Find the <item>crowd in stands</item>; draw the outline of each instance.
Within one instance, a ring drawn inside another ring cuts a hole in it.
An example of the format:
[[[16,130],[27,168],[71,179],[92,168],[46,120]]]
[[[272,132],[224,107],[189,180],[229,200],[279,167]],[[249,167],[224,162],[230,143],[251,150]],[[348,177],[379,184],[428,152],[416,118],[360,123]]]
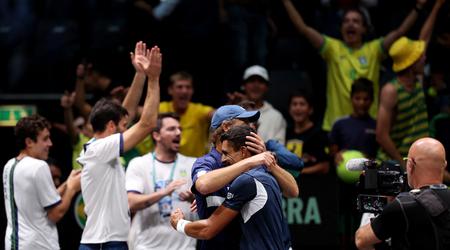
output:
[[[403,169],[410,145],[418,139],[429,136],[438,139],[450,153],[450,63],[450,4],[444,0],[391,1],[383,0],[314,1],[298,0],[261,1],[253,0],[228,0],[220,1],[194,0],[32,1],[2,1],[0,21],[1,91],[11,93],[60,93],[59,107],[54,106],[47,117],[52,123],[51,133],[65,138],[60,144],[67,153],[60,155],[51,148],[48,162],[55,185],[59,186],[72,169],[78,170],[96,161],[82,155],[102,130],[92,123],[93,112],[106,97],[112,107],[122,107],[121,112],[127,113],[127,126],[130,136],[112,141],[110,149],[117,150],[124,140],[130,141],[120,160],[126,171],[126,191],[121,198],[127,199],[134,216],[131,232],[128,236],[129,244],[170,246],[171,241],[177,243],[177,249],[195,249],[195,241],[185,240],[168,226],[173,236],[160,242],[151,236],[169,229],[160,222],[167,216],[147,208],[169,195],[191,220],[198,219],[188,208],[195,197],[189,190],[193,184],[190,176],[195,159],[211,153],[220,124],[214,124],[214,115],[222,105],[239,105],[249,112],[259,111],[259,120],[248,117],[241,118],[253,126],[257,133],[254,147],[258,147],[259,140],[265,142],[264,148],[284,148],[303,161],[301,173],[292,173],[302,194],[302,179],[311,176],[334,176],[340,188],[333,195],[339,196],[339,217],[342,228],[338,231],[340,249],[354,249],[354,234],[361,218],[354,205],[357,193],[355,182],[336,175],[338,167],[347,160],[348,151],[358,151],[361,157],[383,161],[394,160]],[[166,171],[172,183],[157,183],[157,176],[149,185],[143,177],[148,174],[144,164],[152,161],[155,176],[155,158],[160,168],[168,169],[183,164],[183,169],[175,173]],[[155,102],[162,117],[148,117],[152,108],[149,97],[157,98],[143,87],[154,78],[159,80],[161,101]],[[92,217],[101,214],[93,205],[100,197],[84,197]],[[92,224],[83,237],[86,244],[96,237]],[[160,70],[152,63],[160,49],[163,58]],[[161,190],[158,197],[146,196],[151,185],[155,185],[154,192]],[[444,173],[444,182],[450,185],[450,171]],[[144,124],[153,128],[136,132]],[[303,72],[306,77],[300,77],[294,72]],[[156,124],[146,121],[155,118]]]

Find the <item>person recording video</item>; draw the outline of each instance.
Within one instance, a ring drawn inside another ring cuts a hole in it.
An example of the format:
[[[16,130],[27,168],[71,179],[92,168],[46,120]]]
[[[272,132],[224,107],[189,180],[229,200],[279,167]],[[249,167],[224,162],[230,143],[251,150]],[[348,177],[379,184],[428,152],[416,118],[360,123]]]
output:
[[[380,215],[374,218],[370,223],[363,226],[358,229],[355,236],[355,242],[358,249],[373,249],[375,244],[391,238],[391,245],[392,249],[450,249],[450,191],[446,185],[442,184],[444,170],[447,164],[445,157],[445,150],[442,144],[437,140],[430,138],[422,138],[414,142],[409,150],[406,165],[408,184],[412,189],[410,192],[404,192],[395,197],[395,199],[384,208]]]

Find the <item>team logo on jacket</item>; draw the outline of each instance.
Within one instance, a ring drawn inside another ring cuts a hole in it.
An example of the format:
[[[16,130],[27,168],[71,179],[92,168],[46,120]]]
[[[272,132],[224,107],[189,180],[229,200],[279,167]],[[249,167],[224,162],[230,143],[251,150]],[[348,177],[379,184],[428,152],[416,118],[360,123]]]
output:
[[[228,192],[226,198],[228,199],[232,199],[234,196],[234,194],[230,192]]]

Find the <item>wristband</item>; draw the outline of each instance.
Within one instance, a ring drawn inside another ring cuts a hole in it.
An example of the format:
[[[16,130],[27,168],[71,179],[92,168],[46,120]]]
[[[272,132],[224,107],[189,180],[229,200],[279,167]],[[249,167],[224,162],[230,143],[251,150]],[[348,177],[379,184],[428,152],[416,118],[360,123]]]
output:
[[[190,223],[192,222],[187,220],[181,219],[177,222],[177,231],[181,233],[186,234],[185,231],[185,226]]]

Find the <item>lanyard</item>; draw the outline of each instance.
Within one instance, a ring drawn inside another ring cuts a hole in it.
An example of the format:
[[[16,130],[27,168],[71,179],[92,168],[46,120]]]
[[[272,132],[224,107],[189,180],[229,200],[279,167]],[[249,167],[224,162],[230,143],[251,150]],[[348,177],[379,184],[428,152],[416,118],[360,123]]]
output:
[[[156,159],[155,152],[153,152],[152,155],[153,175],[152,173],[153,181],[153,185],[157,186],[156,185],[156,176],[155,159]],[[175,168],[177,163],[177,157],[176,157],[173,164],[169,178],[169,181],[172,181],[174,173]]]

